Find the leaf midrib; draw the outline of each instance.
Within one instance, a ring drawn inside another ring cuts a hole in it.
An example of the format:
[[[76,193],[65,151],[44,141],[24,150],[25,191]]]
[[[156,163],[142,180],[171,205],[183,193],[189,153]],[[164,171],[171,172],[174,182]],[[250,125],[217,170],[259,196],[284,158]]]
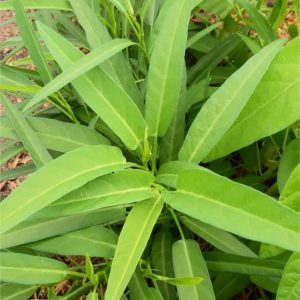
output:
[[[100,170],[103,168],[115,166],[122,164],[122,162],[114,162],[114,163],[102,165],[100,167],[98,166],[79,172],[74,175],[69,177],[65,180],[60,181],[60,183],[53,185],[50,188],[46,189],[42,189],[44,190],[30,200],[26,202],[25,201],[23,205],[20,205],[16,208],[9,214],[7,214],[3,217],[2,222],[5,223],[5,220],[9,219],[17,212],[24,209],[34,201],[39,198],[51,191],[56,189],[61,186],[62,186],[67,182],[71,181],[75,178],[86,173],[89,173],[98,169]]]
[[[236,208],[238,207],[231,206],[221,201],[216,200],[212,198],[207,197],[203,195],[196,194],[192,192],[186,191],[182,189],[178,189],[177,192],[180,193],[190,196],[191,196],[197,199],[203,199],[208,201],[209,202],[213,202],[213,203],[226,208],[230,210],[236,211],[240,214],[242,211],[243,213],[243,214],[251,217],[252,218],[256,218],[265,222],[272,225],[273,227],[277,227],[281,229],[287,230],[293,233],[294,234],[295,233],[300,234],[295,230],[291,229],[287,227],[281,226],[277,223],[272,222],[269,220],[257,215],[252,214],[242,209]]]
[[[148,224],[150,219],[153,217],[153,213],[161,200],[161,195],[158,196],[156,200],[155,200],[151,209],[149,212],[147,217],[143,223],[142,227],[139,232],[138,236],[136,238],[136,242],[131,249],[129,257],[127,259],[123,265],[123,270],[126,270],[127,272],[128,267],[130,264],[137,248],[139,245],[138,241],[140,241],[140,240],[143,235],[146,228]],[[112,295],[111,299],[116,299],[116,295],[119,290],[120,285],[124,279],[126,272],[122,272],[122,273],[119,279],[119,285],[116,286],[114,290],[115,291]]]
[[[188,159],[189,162],[193,161],[193,160],[197,153],[199,149],[205,141],[206,137],[211,135],[211,131],[215,128],[215,125],[227,110],[227,108],[234,104],[233,103],[237,102],[231,100],[236,98],[236,97],[243,89],[248,83],[248,81],[259,68],[259,67],[265,63],[265,57],[269,56],[270,54],[268,51],[264,56],[259,59],[261,59],[260,63],[250,72],[246,74],[249,76],[245,76],[245,77],[242,84],[239,89],[236,89],[232,95],[231,93],[230,101],[225,102],[225,105],[224,105],[222,110],[214,119],[210,127],[208,127],[204,134],[199,140],[199,142],[192,153]],[[214,95],[212,99],[216,99]],[[246,105],[247,101],[245,101]]]

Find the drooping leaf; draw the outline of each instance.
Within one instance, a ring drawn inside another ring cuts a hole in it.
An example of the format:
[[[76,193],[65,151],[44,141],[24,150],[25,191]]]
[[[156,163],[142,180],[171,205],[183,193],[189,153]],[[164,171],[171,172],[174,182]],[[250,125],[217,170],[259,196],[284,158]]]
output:
[[[198,284],[190,286],[177,286],[178,296],[180,300],[189,299],[205,299],[209,300],[215,298],[212,286],[207,268],[204,260],[202,256],[201,251],[197,242],[192,240],[179,240],[173,244],[172,249],[172,256],[173,260],[174,272],[176,277],[196,277],[203,280],[199,280]]]
[[[206,156],[220,140],[236,119],[249,99],[265,73],[269,67],[272,61],[283,45],[283,40],[277,40],[263,49],[257,54],[249,59],[244,65],[231,76],[225,82],[207,101],[203,106],[191,126],[179,154],[179,159],[195,162],[201,162]]]
[[[102,226],[95,226],[80,230],[67,233],[62,235],[37,242],[25,245],[25,247],[35,250],[61,255],[83,255],[87,254],[91,256],[99,257],[112,258],[117,244],[118,237],[113,231]]]
[[[122,87],[109,76],[98,68],[94,68],[88,72],[71,82],[85,102],[96,112],[123,141],[128,148],[132,149],[136,149],[144,137],[145,127],[145,123],[139,110],[127,93],[122,88]],[[85,55],[82,52],[61,36],[51,29],[40,23],[38,25],[39,31],[43,38],[49,50],[63,70],[67,68]],[[128,118],[129,114],[132,117]]]
[[[279,288],[277,293],[276,300],[295,300],[299,298],[300,296],[300,254],[298,253],[293,253],[289,259],[285,267],[283,272],[281,282],[280,280]]]
[[[0,280],[4,282],[24,284],[30,285],[35,284],[47,284],[59,282],[66,278],[69,270],[67,265],[61,262],[51,259],[43,257],[33,256],[25,254],[16,253],[0,252]]]
[[[146,108],[145,113],[145,117],[149,130],[149,135],[154,136],[163,136],[166,132],[175,112],[179,98],[184,60],[185,47],[187,38],[187,29],[190,17],[190,13],[192,8],[192,4],[190,0],[169,0],[164,3],[162,10],[167,11],[162,22],[160,29],[155,41],[151,55],[150,64],[147,79]]]
[[[102,224],[104,225],[116,222],[125,217],[126,213],[124,208],[117,207],[115,208],[108,208],[86,213],[78,214],[69,216],[49,218],[44,218],[39,217],[39,214],[35,214],[29,219],[23,222],[10,230],[6,233],[0,236],[0,248],[2,249],[9,248],[41,240],[74,231],[91,226]]]
[[[160,196],[157,195],[156,197],[136,204],[127,217],[119,238],[108,281],[107,289],[105,295],[105,299],[110,300],[119,300],[129,281],[147,244],[154,226],[158,217],[160,214],[163,207],[163,203]]]
[[[3,152],[1,152],[0,161],[0,165],[4,164],[7,161],[16,155],[24,151],[25,149],[23,145],[17,145],[13,147],[8,149]]]
[[[163,200],[177,210],[199,220],[224,230],[237,234],[246,238],[273,244],[282,247],[286,249],[298,251],[300,246],[298,242],[299,236],[299,214],[277,202],[272,198],[258,191],[246,186],[233,182],[226,178],[216,174],[203,168],[196,170],[188,170],[180,173],[177,191],[173,192],[167,191],[163,192]]]
[[[27,122],[25,118],[21,115],[17,108],[6,98],[7,97],[0,92],[0,97],[1,101],[4,105],[5,111],[12,126],[15,130],[17,135],[20,139],[24,146],[31,156],[36,166],[40,168],[52,160],[52,158],[33,130]]]
[[[1,235],[24,220],[34,213],[53,202],[67,193],[81,186],[91,180],[102,175],[125,168],[126,166],[125,160],[120,150],[114,147],[104,146],[89,146],[80,148],[65,154],[50,162],[33,174],[17,189],[12,192],[0,205],[0,213],[1,217],[0,222],[0,229]]]
[[[290,42],[279,53],[270,66],[248,102],[229,130],[225,134],[212,151],[208,155],[204,161],[211,161],[244,147],[262,138],[276,133],[297,121],[300,117],[298,108],[299,104],[300,68],[300,36]]]
[[[63,72],[56,77],[47,84],[28,102],[23,110],[24,111],[28,110],[33,107],[37,105],[41,100],[45,99],[53,93],[57,91],[69,83],[102,63],[119,52],[125,48],[135,44],[129,40],[125,39],[115,39],[102,45],[97,48],[88,54],[79,59],[75,62],[64,69]]]

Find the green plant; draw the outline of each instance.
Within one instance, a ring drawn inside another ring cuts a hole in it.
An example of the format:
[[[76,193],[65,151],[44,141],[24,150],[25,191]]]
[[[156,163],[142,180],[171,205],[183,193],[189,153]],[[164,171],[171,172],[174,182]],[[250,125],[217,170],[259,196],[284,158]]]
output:
[[[75,1],[14,0],[1,2],[1,9],[14,9],[21,37],[7,39],[1,47],[15,47],[3,60],[1,75],[1,100],[5,108],[5,115],[1,117],[1,135],[6,138],[2,145],[2,163],[26,149],[32,158],[33,163],[1,173],[3,180],[30,173],[27,179],[0,204],[1,286],[2,299],[27,299],[36,290],[49,299],[79,299],[81,295],[87,295],[87,299],[117,300],[122,299],[229,299],[241,291],[252,282],[258,286],[262,296],[279,299],[299,299],[300,236],[299,221],[299,117],[300,41],[297,30],[291,29],[293,40],[276,39],[276,31],[287,13],[287,1],[277,1],[274,8],[267,8],[262,1],[234,0],[230,1],[170,0],[163,1],[95,0]],[[56,296],[52,285],[69,278],[72,285],[64,296]],[[14,61],[9,65],[4,64],[22,47],[28,48],[29,55]],[[8,99],[9,95],[19,96],[24,100],[14,106]],[[85,256],[85,265],[79,264],[72,256]],[[31,23],[25,11],[28,7],[35,10],[29,11],[35,21]],[[298,17],[298,0],[290,7]],[[35,71],[20,67],[25,64],[35,64]],[[212,23],[211,16],[198,8],[214,14],[218,23]],[[58,254],[61,261],[53,259]]]

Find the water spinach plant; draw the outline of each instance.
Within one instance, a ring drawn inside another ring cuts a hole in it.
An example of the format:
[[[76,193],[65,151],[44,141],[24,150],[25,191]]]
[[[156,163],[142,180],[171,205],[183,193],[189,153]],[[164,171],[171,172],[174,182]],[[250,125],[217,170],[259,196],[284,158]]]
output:
[[[2,42],[1,48],[13,48],[3,58],[1,68],[1,102],[6,110],[1,117],[2,155],[1,164],[26,150],[32,158],[31,163],[1,173],[1,181],[24,175],[29,175],[0,205],[0,289],[1,299],[29,299],[33,294],[40,299],[101,299],[110,300],[129,299],[204,300],[231,299],[250,285],[254,291],[251,299],[299,299],[300,283],[300,197],[299,132],[300,42],[297,25],[288,25],[289,39],[277,38],[277,31],[289,10],[298,21],[299,1],[277,1],[271,8],[264,1],[232,0],[51,0],[13,0],[1,2],[1,10],[13,10],[16,16],[5,23],[17,22],[21,35]],[[12,59],[24,46],[29,53],[21,58]],[[11,96],[22,98],[23,102],[12,104]],[[65,285],[69,288],[62,293],[58,287]],[[33,64],[35,69],[22,67]]]

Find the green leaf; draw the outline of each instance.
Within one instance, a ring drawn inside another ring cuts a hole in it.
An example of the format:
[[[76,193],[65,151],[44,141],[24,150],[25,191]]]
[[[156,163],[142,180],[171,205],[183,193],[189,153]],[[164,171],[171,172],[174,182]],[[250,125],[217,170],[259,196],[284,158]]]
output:
[[[175,209],[201,221],[222,229],[250,239],[273,244],[289,250],[299,251],[299,214],[277,202],[272,198],[262,193],[247,186],[242,185],[225,178],[203,168],[199,168],[199,170],[191,170],[180,172],[178,186],[176,192],[165,191],[162,196],[164,201]]]
[[[250,19],[253,23],[253,25],[254,29],[258,32],[259,36],[263,39],[266,44],[270,43],[276,39],[275,33],[273,31],[271,27],[268,23],[265,17],[251,4],[248,1],[244,0],[236,0],[236,2],[240,5],[246,10],[249,15]]]
[[[35,250],[61,255],[83,255],[87,254],[91,256],[98,257],[112,258],[117,244],[118,236],[111,230],[101,226],[95,226],[84,229],[67,233],[56,237],[33,243],[25,245],[25,247]]]
[[[0,83],[0,89],[2,90],[13,90],[20,91],[20,88],[26,90],[28,90],[28,92],[31,92],[34,88],[37,92],[40,88],[40,87],[30,80],[23,74],[11,68],[6,65],[1,64]],[[12,88],[8,89],[8,87]]]
[[[190,67],[188,71],[188,75],[187,79],[189,84],[194,84],[199,80],[207,77],[208,73],[221,62],[238,46],[241,41],[237,35],[231,35],[224,40],[220,42],[218,41],[214,47],[205,55],[200,59],[191,67]]]
[[[105,299],[114,300],[119,300],[127,285],[149,240],[152,230],[160,214],[163,207],[163,203],[160,196],[156,196],[156,197],[139,203],[135,205],[128,215],[120,235],[110,273],[106,292]]]
[[[18,154],[24,151],[25,149],[23,145],[17,145],[13,147],[4,151],[5,152],[1,152],[0,161],[0,165],[4,164],[7,161]]]
[[[272,63],[245,107],[233,124],[209,155],[203,161],[210,161],[226,155],[234,151],[251,144],[255,141],[278,132],[297,121],[300,117],[298,108],[299,106],[300,66],[300,36],[290,42],[279,53]]]
[[[277,179],[278,188],[280,192],[282,192],[288,179],[293,171],[300,162],[300,139],[294,139],[293,141],[288,144],[283,153],[280,160],[278,168]]]
[[[157,183],[165,185],[169,187],[176,188],[178,183],[179,173],[185,170],[196,169],[200,168],[199,167],[198,165],[193,163],[182,161],[171,161],[173,162],[169,162],[162,165],[159,170],[156,177],[156,181]]]
[[[109,126],[122,140],[130,149],[136,149],[144,137],[145,127],[145,123],[139,110],[127,93],[109,76],[98,68],[94,68],[88,72],[73,81],[74,86],[83,99]],[[61,36],[51,29],[40,23],[38,25],[39,31],[45,42],[49,50],[63,70],[67,68],[85,55],[82,52]],[[119,104],[121,100],[122,105]],[[131,117],[127,118],[129,114]]]
[[[52,160],[52,158],[44,146],[34,132],[23,116],[19,112],[15,106],[0,92],[0,97],[1,101],[4,105],[6,113],[10,122],[24,146],[28,151],[34,162],[38,169]]]
[[[15,253],[10,253],[0,252],[0,280],[6,282],[25,284],[31,285],[32,284],[47,284],[59,282],[65,279],[68,273],[68,266],[61,262],[51,259],[43,257],[33,256],[25,254]]]
[[[99,296],[96,291],[91,291],[87,296],[86,300],[98,300],[99,298]]]
[[[157,291],[152,288],[148,287],[147,283],[141,271],[139,266],[138,266],[132,276],[129,283],[130,299],[133,300],[156,300],[163,299],[165,298],[161,298],[154,293]]]
[[[115,39],[100,46],[88,54],[79,59],[75,62],[64,69],[63,72],[56,77],[41,89],[26,105],[23,110],[24,111],[28,110],[33,107],[37,105],[41,100],[45,99],[53,93],[57,91],[72,81],[94,68],[125,48],[135,44],[129,40],[125,39]]]
[[[293,253],[289,259],[285,267],[283,272],[281,282],[280,280],[279,288],[277,293],[276,300],[294,300],[299,299],[300,295],[300,254],[298,253]]]
[[[38,286],[23,285],[12,283],[2,283],[0,286],[0,291],[1,299],[4,300],[12,300],[29,299],[30,295],[31,297],[35,291],[38,287]]]
[[[22,38],[33,60],[37,70],[41,77],[44,83],[48,82],[52,79],[52,75],[50,70],[47,64],[47,61],[42,50],[37,37],[31,24],[25,11],[22,1],[18,0],[13,0],[12,3],[14,10],[19,30]]]
[[[13,169],[10,169],[5,171],[1,171],[0,174],[0,181],[8,180],[11,179],[26,175],[27,175],[35,171],[36,169],[35,165],[33,163],[29,163]]]
[[[151,253],[152,268],[156,271],[155,272],[161,275],[169,277],[174,277],[174,274],[172,262],[172,246],[173,240],[171,232],[169,228],[163,227],[155,236],[152,246]],[[176,293],[175,288],[168,284],[164,282],[158,281],[157,284],[162,295],[164,300],[172,300],[176,298]]]
[[[178,158],[178,154],[181,147],[184,139],[185,129],[185,109],[186,87],[186,69],[185,67],[182,73],[182,78],[179,102],[169,127],[166,133],[163,137],[161,141],[160,146],[159,158],[160,164],[170,161],[176,160]]]
[[[163,136],[166,132],[172,120],[179,98],[182,76],[182,72],[184,64],[184,56],[187,37],[187,32],[192,6],[190,0],[167,0],[162,9],[168,8],[153,47],[147,79],[147,85],[146,104],[145,117],[149,130],[149,135],[154,136]]]
[[[110,144],[109,140],[107,139],[99,133],[83,125],[64,122],[53,119],[48,118],[34,117],[27,117],[26,120],[30,126],[34,131],[36,135],[45,146],[46,148],[64,153],[75,149],[79,147],[91,145],[97,145],[101,144],[108,145]],[[0,131],[1,129],[4,137],[13,139],[18,140],[17,136],[6,118],[2,117]]]
[[[257,54],[249,59],[241,68],[232,75],[226,81],[207,101],[203,106],[190,128],[179,154],[180,160],[185,160],[195,162],[201,162],[219,141],[236,119],[249,99],[270,65],[272,61],[283,45],[284,40],[278,40],[263,49]]]
[[[190,37],[187,42],[186,48],[188,48],[205,36],[222,24],[222,22],[218,22],[214,24],[213,24],[202,30],[201,30],[197,33]]]
[[[0,203],[0,222],[1,226],[0,233],[4,233],[24,220],[34,213],[53,202],[67,193],[81,186],[91,180],[102,175],[125,168],[126,164],[125,160],[121,152],[118,148],[107,146],[87,146],[75,150],[61,156],[55,160],[50,162],[30,176],[27,180],[7,197],[6,200]]]
[[[78,214],[70,216],[66,216],[57,218],[41,218],[39,214],[35,214],[29,219],[15,227],[6,233],[0,236],[0,248],[2,249],[9,248],[44,239],[74,231],[95,225],[112,223],[116,222],[125,217],[125,209],[118,207],[114,208],[108,208],[95,211],[88,213]]]
[[[102,208],[132,203],[141,201],[151,197],[153,194],[150,188],[150,186],[154,179],[152,173],[139,170],[128,169],[98,178],[75,190],[41,210],[38,214],[41,216],[56,216],[71,215],[73,214],[87,212]]]
[[[186,216],[181,216],[180,220],[186,227],[211,244],[220,250],[226,253],[244,256],[255,257],[258,256],[239,240],[229,233],[225,231],[210,225],[194,219],[190,218]]]
[[[190,286],[177,286],[178,296],[180,300],[189,299],[215,299],[214,294],[209,275],[205,262],[202,256],[201,251],[197,242],[192,240],[179,240],[173,244],[172,249],[174,271],[176,277],[195,277],[199,279],[197,284]]]
[[[231,272],[250,275],[265,275],[271,277],[281,277],[284,265],[285,264],[281,262],[276,260],[268,260],[260,258],[247,257],[239,256],[217,252],[208,252],[203,254],[209,270],[217,272]]]
[[[215,296],[217,300],[231,299],[232,298],[240,292],[244,290],[251,282],[249,277],[250,276],[231,273],[218,273],[217,277],[216,278],[213,283],[213,287],[215,292]]]
[[[26,9],[49,9],[68,10],[66,11],[71,10],[71,8],[68,0],[50,0],[52,1],[44,0],[22,0],[23,4]],[[9,0],[5,1],[1,1],[0,8],[0,10],[11,10],[15,9],[13,7],[12,0]]]
[[[87,40],[92,49],[94,49],[112,40],[112,38],[109,33],[105,25],[101,23],[101,22],[86,3],[82,1],[70,0],[70,3],[81,25],[85,31]],[[134,101],[141,111],[143,111],[143,100],[138,89],[133,76],[130,68],[123,56],[122,53],[119,53],[107,61],[101,64],[100,68],[118,82],[120,82],[122,86],[128,94]]]
[[[285,205],[298,212],[300,212],[300,191],[299,187],[300,177],[300,164],[299,164],[295,167],[293,171],[289,177],[280,196],[280,201]]]

